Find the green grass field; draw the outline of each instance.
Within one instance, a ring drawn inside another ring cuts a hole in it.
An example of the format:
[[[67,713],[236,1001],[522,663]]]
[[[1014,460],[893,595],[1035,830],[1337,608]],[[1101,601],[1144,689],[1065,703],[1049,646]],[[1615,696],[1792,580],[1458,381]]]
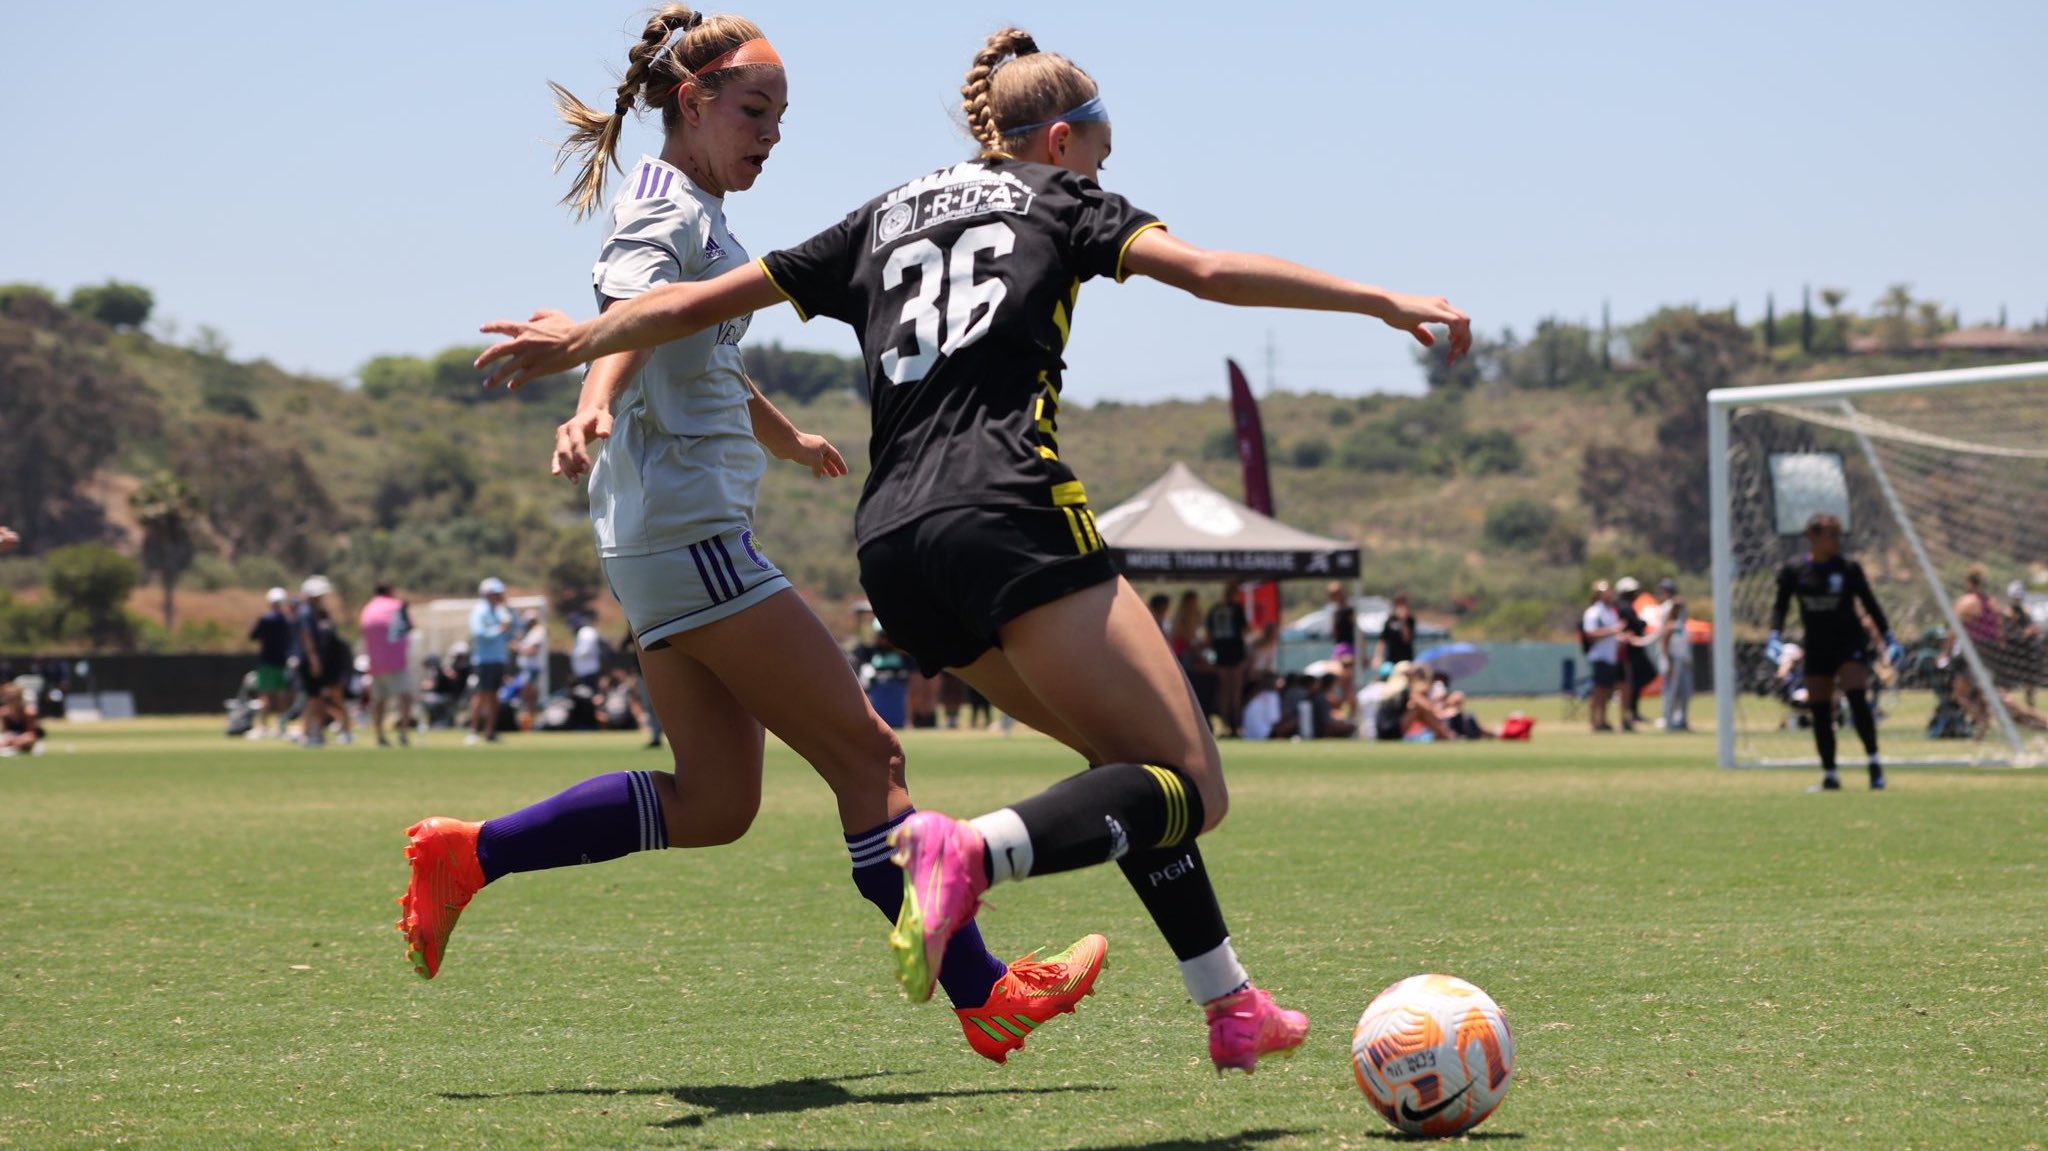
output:
[[[1716,771],[1706,737],[1591,737],[1552,720],[1524,746],[1231,746],[1233,815],[1205,847],[1241,952],[1257,978],[1315,1021],[1305,1050],[1254,1075],[1218,1080],[1169,955],[1110,868],[999,889],[982,925],[999,952],[1059,947],[1089,929],[1109,934],[1113,957],[1096,996],[1000,1068],[972,1056],[943,1006],[907,1007],[887,975],[881,918],[853,892],[827,792],[789,753],[773,746],[763,815],[740,845],[506,879],[473,903],[434,983],[412,975],[393,927],[404,825],[420,815],[497,815],[600,771],[656,764],[630,737],[525,736],[500,749],[300,750],[222,739],[211,722],[58,730],[52,755],[0,766],[0,1146],[579,1148],[1376,1148],[1397,1137],[1368,1110],[1347,1069],[1350,1025],[1378,988],[1415,971],[1454,972],[1491,991],[1517,1027],[1516,1086],[1476,1139],[1523,1147],[2015,1148],[2048,1141],[2047,774],[1991,771],[1900,771],[1889,794],[1803,795],[1806,773]],[[933,733],[908,739],[919,802],[965,814],[1018,798],[1073,770],[1071,758],[1043,738]]]

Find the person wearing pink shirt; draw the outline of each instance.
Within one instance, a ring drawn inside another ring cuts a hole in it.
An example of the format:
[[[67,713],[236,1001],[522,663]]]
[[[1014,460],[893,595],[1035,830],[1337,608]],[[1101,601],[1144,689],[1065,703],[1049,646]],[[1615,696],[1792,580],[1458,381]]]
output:
[[[415,691],[413,676],[408,657],[411,623],[405,601],[395,596],[389,584],[381,583],[375,586],[375,593],[362,609],[360,617],[363,645],[369,661],[371,716],[378,747],[390,747],[384,724],[387,703],[396,700],[397,713],[395,725],[399,744],[408,747]]]

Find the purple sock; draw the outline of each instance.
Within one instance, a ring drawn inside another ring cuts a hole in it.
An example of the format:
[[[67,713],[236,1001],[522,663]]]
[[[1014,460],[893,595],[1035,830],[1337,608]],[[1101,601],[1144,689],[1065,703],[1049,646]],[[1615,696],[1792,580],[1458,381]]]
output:
[[[638,851],[666,848],[666,829],[651,771],[612,773],[588,779],[549,799],[483,824],[478,839],[478,859],[487,884],[506,874],[607,861]]]
[[[971,922],[950,938],[941,963],[939,982],[955,1008],[979,1008],[985,1004],[995,984],[1007,973],[1007,966],[987,949],[976,924]],[[892,862],[886,836],[913,812],[908,812],[862,834],[845,836],[853,865],[852,876],[857,889],[893,923],[900,912],[903,890],[903,871]]]

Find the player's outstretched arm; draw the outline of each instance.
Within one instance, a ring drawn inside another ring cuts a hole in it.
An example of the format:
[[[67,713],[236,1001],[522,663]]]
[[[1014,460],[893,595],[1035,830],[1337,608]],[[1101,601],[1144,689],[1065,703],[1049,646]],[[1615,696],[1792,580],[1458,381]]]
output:
[[[1126,271],[1153,278],[1206,300],[1240,306],[1259,306],[1356,313],[1379,319],[1389,326],[1408,333],[1425,346],[1435,346],[1435,337],[1425,325],[1440,324],[1450,327],[1449,357],[1453,362],[1468,353],[1471,342],[1470,318],[1441,297],[1410,295],[1345,280],[1279,258],[1249,253],[1214,252],[1196,247],[1155,226],[1136,235],[1124,257]]]
[[[614,353],[648,349],[786,300],[756,262],[707,281],[665,284],[609,309],[594,320],[578,323],[553,309],[536,312],[528,321],[492,321],[479,330],[509,338],[488,348],[475,360],[477,369],[491,368],[485,386],[517,387]]]

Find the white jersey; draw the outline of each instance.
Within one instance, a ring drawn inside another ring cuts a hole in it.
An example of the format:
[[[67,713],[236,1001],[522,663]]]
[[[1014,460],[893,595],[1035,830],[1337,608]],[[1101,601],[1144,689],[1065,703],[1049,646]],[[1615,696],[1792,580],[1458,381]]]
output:
[[[745,316],[655,349],[616,405],[613,435],[604,443],[589,478],[590,509],[601,557],[638,556],[679,549],[730,529],[750,527],[767,459],[754,438],[739,343],[751,320]],[[682,172],[653,157],[641,157],[613,206],[613,227],[592,274],[597,300],[628,299],[665,283],[706,280],[749,263],[749,256],[726,228],[721,200],[698,189]]]

